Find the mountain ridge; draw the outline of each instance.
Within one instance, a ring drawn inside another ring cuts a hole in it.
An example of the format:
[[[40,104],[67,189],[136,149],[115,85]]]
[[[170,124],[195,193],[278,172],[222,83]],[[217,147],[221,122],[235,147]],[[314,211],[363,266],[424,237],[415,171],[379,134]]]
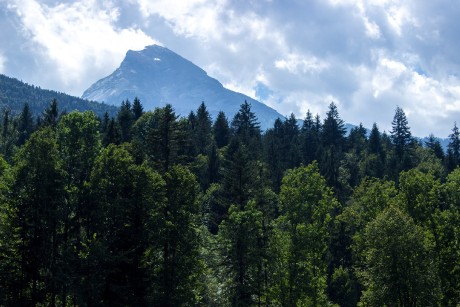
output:
[[[0,74],[0,110],[7,109],[13,114],[19,114],[22,110],[25,103],[28,103],[30,111],[36,116],[40,115],[53,99],[57,100],[60,111],[70,112],[74,110],[83,111],[91,110],[101,118],[106,111],[113,117],[117,111],[116,107],[94,101],[85,100],[79,97],[72,96],[65,93],[47,89],[43,89],[39,86],[31,85],[15,78]]]
[[[133,100],[135,96],[140,99],[146,110],[152,110],[156,107],[161,107],[169,102],[180,116],[187,116],[190,111],[196,110],[201,102],[205,103],[210,114],[215,119],[219,111],[223,111],[230,119],[238,112],[240,105],[246,101],[251,104],[252,110],[257,116],[263,130],[271,127],[277,118],[285,118],[280,113],[266,105],[244,94],[232,91],[226,88],[217,80],[209,76],[206,71],[181,56],[166,48],[156,45],[151,45],[140,51],[129,50],[118,68],[111,74],[99,80],[92,85],[83,93],[82,98],[99,101],[119,106],[126,99]]]

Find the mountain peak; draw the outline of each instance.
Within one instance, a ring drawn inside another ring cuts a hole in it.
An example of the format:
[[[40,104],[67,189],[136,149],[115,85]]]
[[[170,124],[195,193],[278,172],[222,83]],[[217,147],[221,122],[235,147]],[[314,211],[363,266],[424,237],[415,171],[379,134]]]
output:
[[[260,121],[262,128],[269,128],[278,117],[282,117],[279,113],[258,101],[240,93],[234,92],[223,87],[221,83],[207,75],[205,71],[191,62],[165,47],[157,45],[150,45],[139,51],[129,50],[121,64],[112,74],[96,82],[83,93],[83,98],[119,105],[126,99],[133,100],[135,96],[140,99],[146,110],[151,110],[169,103],[175,108],[177,114],[186,117],[191,110],[196,110],[201,102],[204,101],[212,117],[216,118],[218,112],[223,110],[230,119],[238,111],[240,106],[245,100],[249,102]]]

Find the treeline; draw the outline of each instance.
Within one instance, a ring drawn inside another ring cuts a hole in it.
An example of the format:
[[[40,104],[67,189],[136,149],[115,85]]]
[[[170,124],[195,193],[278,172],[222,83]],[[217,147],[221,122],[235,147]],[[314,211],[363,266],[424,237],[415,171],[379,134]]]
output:
[[[4,116],[0,138],[0,267],[0,305],[11,306],[47,305],[54,306],[377,306],[457,306],[460,302],[460,133],[455,124],[446,154],[434,135],[423,145],[412,137],[404,111],[397,107],[390,134],[381,133],[375,124],[369,134],[360,124],[347,135],[336,106],[331,104],[324,120],[308,112],[301,128],[294,116],[276,121],[274,127],[262,133],[249,104],[244,103],[230,122],[222,112],[213,122],[204,103],[186,118],[178,118],[170,104],[145,113],[139,100],[124,101],[115,118],[106,115],[99,119],[93,112],[59,114],[57,102],[51,103],[37,122],[26,106],[18,117]]]
[[[21,111],[21,109],[25,102],[29,103],[30,112],[36,116],[40,115],[43,110],[48,107],[49,102],[54,99],[59,100],[60,109],[70,111],[74,110],[83,111],[81,112],[90,110],[94,112],[99,116],[103,116],[104,112],[109,112],[109,114],[114,115],[117,113],[117,108],[113,106],[93,101],[90,101],[52,90],[48,90],[28,84],[13,78],[0,74],[0,110],[8,110],[11,114],[18,115]]]

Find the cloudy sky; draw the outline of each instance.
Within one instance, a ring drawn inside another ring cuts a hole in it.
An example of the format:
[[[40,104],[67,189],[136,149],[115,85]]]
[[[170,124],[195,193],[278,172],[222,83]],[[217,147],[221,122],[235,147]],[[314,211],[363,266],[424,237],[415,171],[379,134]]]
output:
[[[0,0],[0,73],[43,87],[80,96],[86,88],[118,67],[128,49],[141,50],[144,46],[156,43],[165,46],[200,66],[226,86],[260,100],[286,115],[292,113],[301,119],[309,109],[323,118],[331,100],[338,105],[340,115],[345,121],[356,124],[361,122],[369,128],[376,121],[381,130],[390,130],[396,106],[402,107],[406,113],[413,135],[424,136],[432,133],[440,137],[448,137],[455,122],[460,119],[460,0],[253,0],[83,0],[79,1],[31,0]]]

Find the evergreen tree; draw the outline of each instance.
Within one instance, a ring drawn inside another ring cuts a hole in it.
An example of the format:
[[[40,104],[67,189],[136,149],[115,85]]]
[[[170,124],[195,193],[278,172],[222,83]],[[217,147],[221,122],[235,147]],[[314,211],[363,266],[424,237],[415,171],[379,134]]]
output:
[[[282,156],[284,164],[283,169],[291,169],[299,166],[300,162],[300,156],[299,133],[300,133],[296,118],[295,118],[294,114],[291,114],[290,117],[285,120],[283,124],[283,131],[284,129],[282,147],[283,151]]]
[[[320,140],[321,124],[319,118],[319,116],[317,122],[313,117],[312,113],[308,110],[301,129],[300,139],[301,137],[302,162],[307,165],[318,159],[318,153],[320,145]]]
[[[455,121],[452,131],[452,134],[449,135],[449,141],[447,153],[447,158],[448,170],[450,171],[454,169],[460,165],[460,133]]]
[[[364,168],[363,172],[364,176],[379,178],[383,178],[384,174],[385,162],[386,157],[382,142],[382,137],[376,123],[374,123],[369,136],[367,150],[367,154],[364,163],[363,168]]]
[[[211,143],[211,139],[212,137],[211,133],[212,127],[212,123],[210,115],[206,108],[206,107],[203,101],[197,110],[196,115],[196,122],[194,130],[195,130],[194,137],[195,146],[198,154],[205,154],[208,150]]]
[[[366,130],[361,123],[358,127],[353,127],[347,139],[347,144],[348,150],[345,154],[341,166],[343,171],[346,172],[347,176],[342,176],[342,180],[341,184],[348,186],[352,188],[356,187],[360,182],[363,175],[362,173],[361,166],[365,159],[365,155],[368,141],[366,137]]]
[[[81,252],[83,276],[81,300],[77,305],[99,305],[103,303],[109,305],[146,305],[147,294],[146,271],[142,268],[144,255],[147,250],[150,231],[159,232],[159,219],[154,219],[155,223],[150,222],[150,215],[154,212],[163,208],[163,181],[159,175],[154,173],[145,165],[137,166],[132,157],[124,147],[110,145],[99,154],[95,161],[89,184],[90,192],[90,205],[91,210],[86,220],[86,239],[82,244],[84,248]],[[148,228],[156,224],[152,230]]]
[[[216,144],[219,149],[227,145],[228,145],[230,138],[230,130],[229,126],[228,121],[225,115],[222,111],[220,111],[214,123],[213,128],[213,133]]]
[[[329,185],[339,190],[339,167],[343,152],[343,148],[345,137],[344,121],[339,116],[337,106],[332,102],[329,106],[329,110],[326,115],[322,129],[322,142],[324,153],[323,151],[322,171]]]
[[[152,287],[153,295],[151,304],[161,306],[187,306],[199,304],[201,298],[196,294],[202,286],[200,277],[202,268],[199,257],[199,251],[200,243],[197,234],[199,219],[199,206],[197,202],[198,185],[192,173],[184,167],[176,166],[171,166],[164,176],[166,184],[166,202],[161,212],[162,228],[160,228],[159,244],[160,250],[150,249],[147,255],[151,255],[146,260],[153,265],[154,283]],[[159,260],[155,258],[159,255]]]
[[[18,137],[17,132],[18,132],[17,125],[17,121],[11,120],[10,109],[3,109],[3,122],[2,129],[0,146],[1,154],[9,161],[10,161],[15,151],[15,145],[17,142]]]
[[[106,131],[104,135],[103,136],[103,144],[104,146],[108,146],[110,144],[120,144],[121,140],[121,136],[120,133],[119,128],[114,118],[111,118]]]
[[[148,148],[147,152],[149,157],[156,169],[163,173],[168,171],[172,164],[178,162],[179,157],[180,143],[183,142],[184,136],[180,129],[180,126],[175,113],[171,105],[167,104],[164,108],[159,108],[155,109],[152,119],[149,121],[148,134],[146,137],[146,141]]]
[[[61,279],[63,305],[68,297],[76,298],[81,290],[81,283],[83,283],[85,277],[79,274],[84,273],[77,269],[83,266],[79,255],[84,249],[82,242],[86,238],[82,235],[85,231],[85,226],[89,219],[91,209],[88,206],[87,188],[85,184],[89,181],[92,167],[101,147],[101,142],[99,132],[99,122],[94,113],[88,111],[83,113],[77,112],[72,112],[62,117],[56,129],[57,140],[60,156],[62,160],[62,168],[65,172],[63,183],[67,192],[67,204],[62,216],[62,235],[63,245],[62,252],[66,262],[62,269],[64,273]]]
[[[255,114],[251,110],[251,105],[245,101],[240,107],[239,111],[235,115],[232,121],[231,126],[231,130],[233,135],[241,140],[242,144],[248,147],[251,157],[254,158],[259,157],[261,152],[261,134],[260,127]]]
[[[132,108],[133,120],[134,122],[138,120],[144,113],[144,110],[142,105],[138,97],[135,97],[133,103]]]
[[[100,129],[101,127],[101,131],[102,135],[105,135],[107,133],[110,122],[110,117],[108,113],[109,112],[105,112],[102,119]]]
[[[18,130],[19,134],[17,144],[18,146],[22,146],[29,137],[32,132],[33,132],[34,128],[33,118],[29,108],[29,105],[26,103],[20,115],[19,114]]]
[[[396,160],[395,162],[396,164],[394,168],[398,171],[410,169],[411,165],[411,161],[413,140],[411,134],[410,129],[408,125],[408,121],[404,112],[400,107],[397,107],[394,118],[392,122],[391,140],[394,146],[395,156]]]
[[[15,208],[14,212],[13,223],[17,238],[15,249],[16,259],[20,274],[17,278],[17,291],[14,305],[29,305],[46,304],[55,305],[61,286],[60,279],[61,265],[65,260],[60,252],[62,248],[62,213],[66,210],[65,193],[63,182],[62,162],[59,155],[54,132],[49,127],[32,134],[30,138],[20,150],[16,158],[17,164],[14,170],[14,180],[11,191]]]
[[[56,127],[59,118],[58,105],[57,100],[53,99],[48,107],[44,110],[43,115],[43,119],[42,124],[46,126]]]
[[[131,129],[134,121],[134,117],[133,113],[131,109],[131,104],[129,100],[125,100],[127,101],[123,101],[119,111],[117,115],[117,122],[120,128],[121,136],[121,142],[129,142],[131,139]]]
[[[283,123],[281,119],[277,118],[274,123],[274,127],[267,130],[263,137],[263,146],[265,153],[264,159],[267,164],[268,169],[274,191],[279,191],[284,170],[282,164],[282,154],[281,145],[283,134]]]
[[[428,138],[425,142],[425,146],[439,159],[442,161],[444,161],[444,151],[441,144],[439,139],[437,138],[432,134],[430,134]]]

